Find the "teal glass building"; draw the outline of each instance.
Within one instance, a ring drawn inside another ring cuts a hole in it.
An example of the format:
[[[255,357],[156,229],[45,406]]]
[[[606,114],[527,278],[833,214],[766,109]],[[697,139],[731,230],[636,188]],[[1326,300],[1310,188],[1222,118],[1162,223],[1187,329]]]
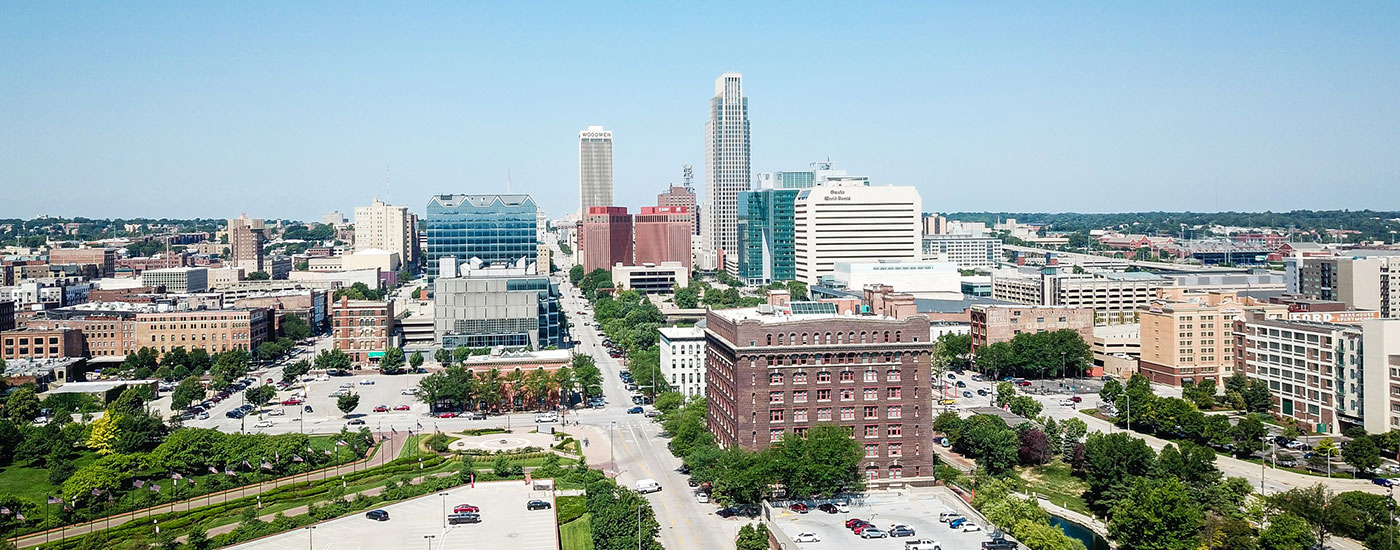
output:
[[[538,252],[538,207],[529,195],[466,195],[448,194],[431,197],[426,209],[428,277],[432,281],[438,276],[439,260],[443,258],[455,258],[458,265],[467,264],[471,258],[479,258],[484,264],[503,265],[515,265],[523,258],[526,265],[536,261]]]
[[[738,196],[738,229],[740,240],[740,251],[738,261],[738,278],[750,284],[764,284],[795,279],[794,216],[794,204],[800,189],[762,189],[742,192]]]

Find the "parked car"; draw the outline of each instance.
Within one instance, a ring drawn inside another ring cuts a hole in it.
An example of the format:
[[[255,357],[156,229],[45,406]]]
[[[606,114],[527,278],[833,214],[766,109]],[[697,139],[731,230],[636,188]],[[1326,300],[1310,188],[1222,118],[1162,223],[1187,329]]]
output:
[[[303,409],[304,413],[310,413],[314,412],[313,406],[309,405],[305,405]]]
[[[1082,402],[1082,397],[1076,395],[1071,397],[1070,396],[1070,400],[1076,403],[1078,403]]]
[[[964,517],[960,517],[950,520],[948,523],[949,527],[955,529],[959,528],[965,523],[967,523],[967,519]]]
[[[628,409],[627,412],[629,414],[639,414],[643,413],[643,407],[638,406]]]
[[[906,525],[895,525],[889,529],[888,534],[891,537],[898,537],[913,536],[916,534],[914,529]]]
[[[798,543],[813,542],[820,542],[820,538],[816,534],[812,532],[803,532],[796,535],[793,539],[793,541]]]
[[[1372,479],[1372,483],[1385,487],[1391,487],[1394,485],[1390,479],[1378,477]]]
[[[884,531],[872,526],[868,528],[861,530],[859,534],[863,539],[882,538],[887,538],[888,534]]]
[[[527,504],[527,510],[540,510],[549,509],[553,506],[550,503],[542,500],[530,500]]]
[[[984,541],[981,546],[983,550],[1015,550],[1019,547],[1017,543],[1003,538],[998,538],[988,541]]]
[[[206,412],[201,412],[197,415],[197,419],[202,420],[206,420],[210,418],[210,415]]]
[[[840,512],[835,505],[830,503],[824,503],[817,506],[817,510],[831,514],[835,514]]]
[[[862,521],[855,526],[852,530],[855,534],[861,534],[865,531],[871,529],[879,529],[873,524],[868,522]]]
[[[457,416],[456,413],[450,412],[443,412],[433,415],[437,418],[454,418]]]
[[[401,395],[415,395],[419,393],[419,389],[415,387],[409,387],[400,391]]]
[[[702,492],[697,494],[697,502],[701,504],[708,504],[710,501],[710,496],[706,493]]]
[[[372,510],[366,513],[365,518],[380,521],[388,521],[390,518],[389,514],[386,510],[380,509]]]
[[[1033,384],[1029,381],[1024,381],[1024,380],[1017,383],[1018,386],[1025,387],[1031,386]]]
[[[362,425],[366,424],[365,420],[358,418],[351,420],[347,422],[347,425]]]
[[[275,424],[270,420],[263,420],[258,422],[254,426],[254,428],[262,428],[271,427]]]
[[[453,507],[453,513],[479,513],[481,509],[477,506],[469,504],[459,504]]]
[[[963,517],[961,513],[955,512],[943,512],[939,514],[938,522],[945,523],[957,518]]]
[[[915,539],[913,540],[905,541],[905,545],[904,550],[942,550],[939,542],[931,539]]]
[[[374,385],[375,381],[371,379],[364,379],[359,382],[360,385]]]
[[[381,405],[374,407],[373,412],[388,412],[389,408],[385,405]]]
[[[479,523],[481,522],[480,515],[475,513],[454,513],[448,515],[447,519],[449,524],[460,524]]]
[[[789,508],[793,511],[798,513],[805,514],[809,512],[810,508],[807,504],[799,502],[791,504]]]
[[[964,532],[977,532],[982,531],[982,528],[976,524],[971,522],[967,522],[962,526],[961,530]]]
[[[957,387],[962,388],[966,387],[966,383],[963,381],[957,381],[956,384]]]
[[[411,410],[410,405],[406,404],[401,404],[394,407],[393,408],[394,411],[407,411]]]
[[[278,409],[272,409],[264,413],[270,416],[285,416],[285,409]]]
[[[972,392],[968,391],[963,391],[962,393],[963,397],[968,398],[972,398],[973,396]]]

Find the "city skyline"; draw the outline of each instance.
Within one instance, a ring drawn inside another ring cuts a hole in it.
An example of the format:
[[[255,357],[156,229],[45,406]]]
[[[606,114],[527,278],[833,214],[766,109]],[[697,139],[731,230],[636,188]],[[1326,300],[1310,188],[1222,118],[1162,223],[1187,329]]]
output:
[[[324,18],[318,5],[176,11],[140,7],[12,6],[0,28],[0,65],[9,74],[0,146],[0,185],[12,190],[49,190],[12,195],[0,217],[230,217],[236,214],[308,220],[378,198],[421,214],[434,193],[530,193],[554,219],[577,209],[577,130],[600,123],[617,135],[615,203],[636,208],[681,179],[681,165],[693,164],[706,178],[702,129],[710,83],[724,71],[743,72],[754,111],[752,173],[798,169],[825,157],[878,183],[918,186],[929,211],[1245,211],[1346,208],[1396,209],[1400,116],[1387,99],[1400,95],[1398,6],[1364,2],[1340,6],[1270,4],[1265,15],[1243,6],[1120,6],[1009,14],[984,6],[927,5],[801,9],[788,5],[750,6],[746,16],[799,28],[829,29],[860,40],[829,40],[828,32],[756,34],[740,26],[717,24],[727,10],[581,8],[559,5],[424,8],[413,14],[363,8]],[[565,46],[586,38],[622,55],[601,61]]]

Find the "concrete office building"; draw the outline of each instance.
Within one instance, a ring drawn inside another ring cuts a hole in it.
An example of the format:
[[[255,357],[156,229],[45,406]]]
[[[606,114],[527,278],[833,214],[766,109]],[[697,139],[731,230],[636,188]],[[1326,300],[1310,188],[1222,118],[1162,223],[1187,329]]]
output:
[[[1230,292],[1191,293],[1182,289],[1164,289],[1158,298],[1139,308],[1141,339],[1140,372],[1154,382],[1180,387],[1186,381],[1196,382],[1211,379],[1219,384],[1234,373],[1236,363],[1234,334],[1236,321],[1248,312],[1255,312],[1268,317],[1278,317],[1287,313],[1287,306],[1255,303]]]
[[[201,293],[209,289],[209,269],[202,267],[175,267],[177,268],[156,269],[144,271],[141,275],[142,285],[150,287],[164,286],[167,293],[180,294]]]
[[[564,348],[569,337],[561,322],[563,314],[559,304],[561,295],[557,285],[548,278],[517,269],[466,270],[463,276],[438,278],[434,283],[434,337],[444,348],[471,347],[526,347],[537,350],[550,346]]]
[[[660,264],[646,264],[631,266],[616,264],[611,271],[613,283],[619,291],[628,290],[634,290],[651,294],[664,294],[671,293],[674,287],[688,287],[690,269],[679,262],[664,262]]]
[[[1308,257],[1295,259],[1299,264],[1296,284],[1299,294],[1317,299],[1342,301],[1355,309],[1376,310],[1381,312],[1382,317],[1400,317],[1400,257],[1383,256],[1357,257]]]
[[[1089,346],[1094,360],[1090,376],[1110,375],[1123,379],[1127,379],[1137,372],[1141,349],[1140,324],[1093,326],[1093,336]]]
[[[737,276],[738,264],[735,255],[738,249],[738,193],[749,189],[751,182],[750,147],[750,129],[747,100],[742,91],[742,75],[734,72],[722,74],[715,82],[715,94],[710,101],[710,114],[706,126],[706,197],[708,209],[702,222],[702,233],[706,238],[705,253],[712,259],[701,264],[714,262],[718,268],[727,270]]]
[[[972,350],[994,343],[1011,341],[1016,335],[1069,330],[1076,331],[1087,344],[1094,337],[1094,313],[1091,308],[1070,306],[1011,306],[976,304],[969,308],[971,324]]]
[[[692,264],[691,247],[695,213],[685,206],[658,206],[654,207],[642,207],[640,212],[633,218],[634,247],[633,254],[633,263],[638,265],[677,262],[689,269]]]
[[[607,270],[616,264],[631,265],[633,261],[633,228],[632,217],[627,211],[627,207],[607,206],[595,206],[587,209],[582,225],[582,238],[580,242],[585,273],[591,273],[597,269]]]
[[[947,234],[924,235],[922,242],[924,260],[954,262],[961,268],[996,267],[1002,259],[1002,239],[987,237],[976,237],[969,235]]]
[[[354,249],[356,253],[371,251],[386,251],[397,255],[398,261],[411,265],[415,259],[414,253],[417,236],[416,224],[407,206],[393,205],[374,199],[371,205],[354,208]]]
[[[115,274],[116,250],[112,248],[52,248],[48,254],[48,264],[53,265],[76,264],[89,264],[97,266],[100,278],[110,278]]]
[[[780,314],[770,306],[760,309],[709,310],[706,320],[706,374],[709,429],[720,446],[759,451],[788,434],[802,435],[815,423],[835,423],[850,428],[865,452],[859,467],[867,479],[894,479],[932,475],[933,461],[929,381],[931,348],[929,319],[919,314],[902,320],[876,316],[843,316],[832,314]]]
[[[916,298],[925,299],[959,300],[963,297],[958,266],[951,262],[895,261],[866,262],[839,262],[835,264],[834,282],[848,289],[857,290],[874,285],[891,287],[893,292],[909,294]]]
[[[226,265],[242,268],[246,273],[261,272],[270,273],[265,264],[263,248],[266,242],[265,223],[263,219],[250,219],[245,215],[238,218],[228,220],[228,226],[230,256]]]
[[[704,329],[697,327],[663,327],[659,329],[660,369],[669,386],[684,395],[686,399],[698,396],[703,398],[706,385],[705,368],[705,338]]]
[[[794,254],[796,279],[811,286],[821,284],[824,277],[833,276],[837,262],[858,263],[884,261],[917,261],[922,259],[921,229],[920,225],[922,202],[917,189],[910,186],[869,186],[864,178],[830,179],[812,188],[801,190],[794,204]]]
[[[427,204],[427,248],[428,274],[430,279],[436,278],[441,258],[454,258],[457,264],[466,264],[474,257],[487,264],[500,265],[532,269],[538,258],[538,207],[529,195],[457,195],[446,194],[434,196]]]
[[[393,329],[395,316],[393,302],[386,302],[366,300],[351,300],[342,296],[342,300],[334,301],[331,310],[331,329],[334,348],[346,353],[356,365],[375,364],[384,357],[385,351],[390,347],[395,347]]]
[[[579,168],[580,214],[584,215],[593,207],[613,206],[613,133],[600,126],[589,126],[583,131],[579,132]]]
[[[1096,324],[1129,324],[1137,322],[1138,308],[1147,304],[1157,296],[1157,290],[1167,284],[1161,277],[1147,273],[1110,273],[1099,275],[1061,275],[1054,266],[1047,266],[1039,274],[992,275],[992,299],[1030,305],[1056,305],[1090,307],[1095,310]]]
[[[1400,428],[1400,319],[1361,320],[1360,325],[1363,333],[1361,346],[1364,351],[1362,359],[1362,387],[1370,389],[1371,398],[1363,400],[1364,426],[1369,433],[1377,434]]]

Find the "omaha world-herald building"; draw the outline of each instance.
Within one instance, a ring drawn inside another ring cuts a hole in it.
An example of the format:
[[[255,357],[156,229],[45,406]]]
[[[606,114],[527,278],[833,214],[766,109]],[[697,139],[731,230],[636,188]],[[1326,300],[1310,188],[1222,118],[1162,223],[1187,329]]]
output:
[[[927,426],[931,421],[930,359],[932,348],[929,319],[919,314],[900,320],[891,317],[838,315],[834,303],[795,302],[788,305],[708,312],[706,330],[706,369],[709,428],[721,446],[760,450],[788,434],[802,434],[817,423],[834,423],[848,428],[865,451],[860,467],[867,479],[891,479],[933,475],[932,436]]]

